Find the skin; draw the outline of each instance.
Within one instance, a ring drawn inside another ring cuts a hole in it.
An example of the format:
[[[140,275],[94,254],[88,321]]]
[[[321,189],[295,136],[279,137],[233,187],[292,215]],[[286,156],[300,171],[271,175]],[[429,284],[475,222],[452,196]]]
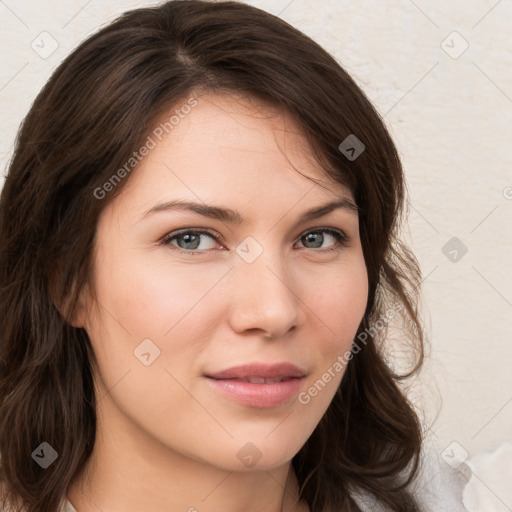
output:
[[[304,502],[298,502],[298,485],[290,462],[320,422],[341,380],[343,371],[339,371],[307,405],[299,402],[296,397],[281,406],[263,409],[240,404],[211,388],[203,375],[241,364],[291,362],[307,372],[300,391],[307,391],[351,345],[366,307],[368,290],[366,269],[360,240],[357,211],[341,207],[317,219],[299,224],[298,219],[307,210],[343,197],[354,202],[349,190],[331,179],[318,165],[293,119],[267,105],[235,97],[207,94],[198,98],[198,105],[140,162],[120,195],[103,210],[98,223],[93,275],[96,300],[88,290],[83,290],[81,308],[74,324],[86,328],[99,364],[94,371],[98,416],[97,437],[92,456],[68,490],[68,498],[79,512],[183,511],[268,512],[309,510]],[[241,224],[232,224],[183,210],[164,210],[143,216],[157,204],[175,199],[182,199],[234,209],[247,219]],[[165,245],[161,240],[181,228],[207,229],[223,237],[218,242],[204,234],[197,249],[180,237]],[[160,349],[160,355],[147,367],[134,354],[135,348],[147,338]],[[264,251],[250,264],[235,249],[250,235]],[[236,454],[250,441],[262,456],[254,467],[246,467]],[[321,230],[318,243],[304,237],[322,227],[342,231],[348,238],[345,245]],[[317,185],[293,169],[317,181]]]

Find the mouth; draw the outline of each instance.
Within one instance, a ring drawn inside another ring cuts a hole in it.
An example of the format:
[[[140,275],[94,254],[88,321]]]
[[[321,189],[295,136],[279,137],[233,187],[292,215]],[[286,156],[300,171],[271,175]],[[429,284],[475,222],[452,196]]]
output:
[[[209,386],[221,397],[244,406],[256,409],[273,409],[281,406],[290,405],[296,398],[304,384],[305,377],[296,377],[284,376],[270,377],[248,376],[242,377],[222,378],[207,376],[206,380]]]
[[[265,383],[265,381],[274,382],[278,382],[282,380],[294,378],[301,378],[305,376],[305,371],[291,363],[286,362],[282,363],[270,364],[256,363],[236,366],[214,373],[205,374],[207,377],[219,380],[238,380],[248,382],[254,381],[260,378],[260,380],[253,383]]]
[[[271,365],[253,364],[234,367],[220,372],[205,375],[209,384],[224,397],[237,402],[242,405],[260,409],[267,408],[274,408],[289,403],[299,392],[305,377],[305,372],[298,367],[289,363]]]

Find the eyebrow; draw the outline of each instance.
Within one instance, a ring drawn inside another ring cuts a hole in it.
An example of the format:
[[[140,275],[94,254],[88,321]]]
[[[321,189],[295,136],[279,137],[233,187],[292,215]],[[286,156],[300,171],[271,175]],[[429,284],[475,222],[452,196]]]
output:
[[[191,211],[206,217],[224,222],[238,225],[244,223],[246,219],[237,211],[227,208],[189,201],[177,200],[173,200],[160,203],[146,211],[142,216],[143,219],[155,213],[164,211],[177,210]],[[299,219],[299,223],[303,223],[323,216],[337,209],[342,209],[357,215],[359,209],[349,198],[341,198],[341,199],[310,209],[303,213]]]

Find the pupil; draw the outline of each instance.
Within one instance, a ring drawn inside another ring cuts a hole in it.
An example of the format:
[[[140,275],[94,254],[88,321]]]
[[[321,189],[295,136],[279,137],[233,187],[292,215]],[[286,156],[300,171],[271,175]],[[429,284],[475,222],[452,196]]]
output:
[[[315,248],[321,247],[323,242],[323,235],[320,233],[310,233],[304,238],[308,239],[308,242],[313,242]]]
[[[199,237],[200,236],[187,234],[181,237],[184,242],[185,247],[181,247],[183,248],[190,249],[195,249],[198,247]],[[192,246],[186,244],[190,244],[191,242]],[[195,240],[195,245],[194,243]]]

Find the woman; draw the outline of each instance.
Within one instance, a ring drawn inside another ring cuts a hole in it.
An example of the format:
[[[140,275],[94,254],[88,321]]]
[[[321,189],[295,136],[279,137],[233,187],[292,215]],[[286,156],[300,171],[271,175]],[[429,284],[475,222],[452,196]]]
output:
[[[397,383],[420,368],[423,356],[423,332],[416,305],[420,275],[415,257],[396,238],[404,197],[404,177],[395,147],[378,114],[348,74],[317,44],[275,16],[237,2],[206,2],[191,0],[131,11],[87,39],[63,62],[40,93],[22,125],[0,202],[1,369],[0,464],[5,503],[29,511],[277,511],[438,510],[450,500],[449,511],[461,506],[448,497],[434,504],[421,476],[422,426]],[[407,375],[396,375],[385,362],[382,347],[388,325],[398,319],[416,357]]]

